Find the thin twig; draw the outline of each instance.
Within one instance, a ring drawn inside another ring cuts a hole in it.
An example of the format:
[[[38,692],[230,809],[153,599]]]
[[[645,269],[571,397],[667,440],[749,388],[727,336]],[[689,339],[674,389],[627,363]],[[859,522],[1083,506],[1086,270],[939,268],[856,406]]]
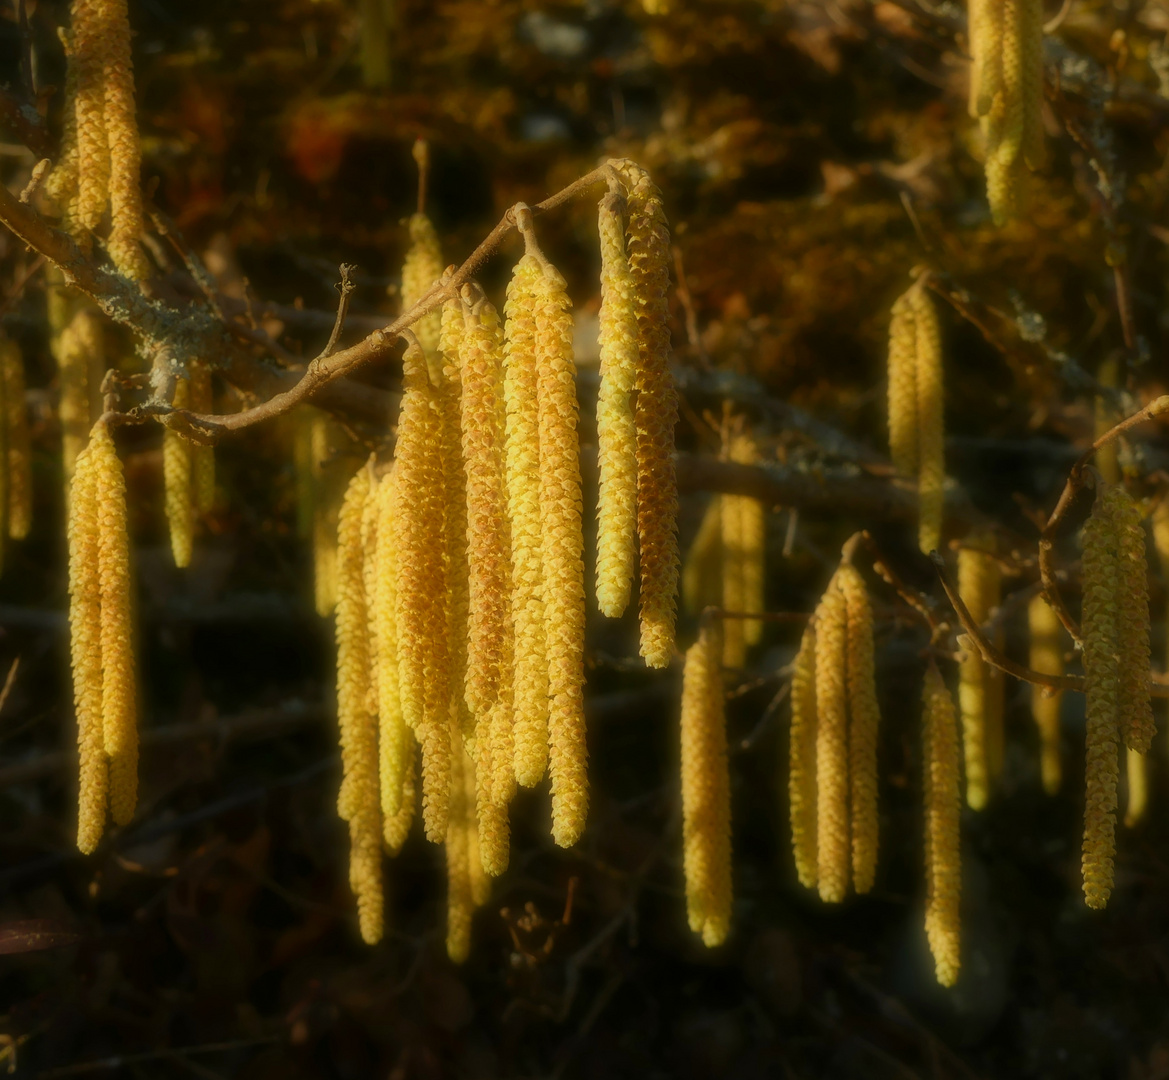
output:
[[[352,272],[356,269],[356,265],[343,263],[338,267],[342,279],[336,286],[340,295],[334,324],[328,341],[319,358],[325,359],[334,353],[340,335],[343,331],[352,293],[356,287],[351,278]]]

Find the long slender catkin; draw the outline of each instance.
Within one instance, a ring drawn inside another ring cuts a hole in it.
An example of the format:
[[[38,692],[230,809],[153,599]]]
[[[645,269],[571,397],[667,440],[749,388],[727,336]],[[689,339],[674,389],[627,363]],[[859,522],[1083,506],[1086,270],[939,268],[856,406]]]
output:
[[[456,719],[452,718],[448,727],[451,744],[451,788],[449,798],[450,811],[445,842],[445,855],[447,871],[447,915],[446,948],[449,959],[456,964],[463,964],[469,954],[471,939],[471,923],[474,906],[472,891],[466,822],[466,806],[467,792],[464,776],[464,756],[462,731]]]
[[[641,653],[649,667],[667,667],[673,653],[679,562],[676,527],[677,486],[674,462],[674,430],[677,420],[677,399],[669,366],[670,341],[668,291],[669,234],[660,192],[644,171],[630,165],[626,173],[631,186],[628,196],[627,248],[638,329],[639,359],[636,381],[637,524],[639,541]]]
[[[1022,82],[1023,114],[1022,156],[1030,168],[1038,170],[1046,166],[1047,158],[1045,136],[1042,119],[1042,104],[1044,93],[1043,39],[1044,29],[1044,13],[1043,0],[1022,0],[1020,12],[1020,46],[1023,68]]]
[[[490,897],[490,880],[484,868],[480,851],[478,817],[476,804],[478,788],[474,759],[466,748],[464,740],[463,748],[464,810],[463,828],[467,838],[467,859],[472,901],[475,907],[483,906]]]
[[[761,614],[764,609],[766,528],[766,509],[760,500],[747,496],[732,496],[739,501],[740,526],[742,553],[742,570],[743,612],[750,614]],[[759,459],[759,451],[754,439],[745,433],[732,441],[731,459],[742,464],[755,464]],[[762,636],[763,622],[759,619],[744,620],[743,634],[745,644],[749,646],[758,643]]]
[[[914,476],[918,469],[917,379],[916,368],[917,340],[913,308],[909,292],[899,297],[893,305],[889,336],[887,374],[888,384],[887,399],[890,454],[895,469],[903,475]]]
[[[729,932],[732,902],[729,768],[727,756],[723,691],[720,666],[722,651],[717,625],[711,622],[701,629],[698,641],[687,650],[684,667],[681,714],[681,759],[684,863],[689,926],[709,948],[721,944]]]
[[[844,900],[849,883],[850,847],[847,705],[847,602],[834,578],[822,598],[815,613],[817,730],[816,737],[817,808],[817,881],[820,897],[826,902],[838,903]]]
[[[108,796],[108,763],[105,752],[102,713],[101,594],[98,551],[97,484],[92,452],[83,449],[71,484],[68,519],[71,658],[73,689],[80,763],[78,849],[87,855],[96,849],[104,829]]]
[[[168,426],[163,432],[163,467],[165,494],[165,507],[173,558],[176,566],[181,568],[189,566],[193,547],[194,508],[192,500],[192,458],[193,444]],[[190,383],[188,378],[178,378],[175,383],[173,406],[177,409],[187,409],[190,403]]]
[[[817,716],[816,689],[816,640],[814,624],[810,624],[804,631],[794,665],[791,689],[791,722],[789,744],[789,813],[794,859],[799,882],[807,888],[816,888],[818,871],[817,854],[817,803],[816,770]]]
[[[77,456],[88,440],[91,422],[90,413],[89,373],[90,361],[94,355],[104,358],[104,339],[100,317],[93,311],[83,308],[76,312],[62,334],[57,353],[59,397],[58,414],[62,430],[63,450],[63,463],[66,481],[72,476]]]
[[[1089,907],[1099,909],[1105,907],[1113,885],[1118,767],[1117,740],[1121,716],[1121,689],[1118,667],[1119,648],[1120,573],[1116,522],[1107,493],[1099,490],[1093,509],[1082,534],[1083,626],[1083,658],[1087,714],[1086,725],[1086,791],[1082,866],[1085,900]]]
[[[1058,793],[1061,783],[1062,772],[1060,748],[1060,714],[1062,691],[1047,692],[1043,687],[1035,685],[1031,689],[1031,711],[1039,734],[1041,780],[1045,792],[1050,795]],[[1034,670],[1047,674],[1060,675],[1064,673],[1063,652],[1064,630],[1058,618],[1042,594],[1038,594],[1028,604],[1029,652],[1029,666]]]
[[[1126,747],[1126,765],[1127,797],[1124,824],[1127,828],[1135,827],[1142,819],[1147,808],[1148,790],[1147,755]]]
[[[25,390],[24,365],[21,350],[16,342],[5,338],[0,341],[0,374],[3,380],[4,433],[6,446],[7,496],[7,534],[14,539],[23,539],[27,535],[31,526],[32,502],[31,452]]]
[[[1114,521],[1117,547],[1118,591],[1117,629],[1119,645],[1119,674],[1121,738],[1126,746],[1140,754],[1148,753],[1155,732],[1149,685],[1150,650],[1150,625],[1145,534],[1140,506],[1117,485],[1105,492]]]
[[[989,789],[988,740],[988,702],[987,665],[975,648],[969,647],[959,664],[959,702],[962,726],[967,805],[978,811],[986,806]],[[974,622],[980,625],[985,623],[996,600],[997,567],[992,556],[978,547],[962,547],[958,554],[958,590]],[[988,539],[980,536],[974,539],[980,542]]]
[[[77,79],[75,99],[78,164],[78,193],[76,203],[76,219],[79,230],[78,241],[86,249],[90,243],[89,234],[98,227],[107,204],[111,167],[105,108],[104,63],[109,44],[105,0],[77,0],[72,9],[72,62],[76,65]]]
[[[584,828],[588,805],[587,753],[583,700],[585,613],[581,484],[579,460],[578,416],[572,343],[573,322],[564,278],[549,264],[533,285],[538,373],[539,465],[545,629],[548,653],[548,715],[549,767],[552,795],[552,835],[557,844],[566,848],[576,842]]]
[[[960,896],[961,882],[960,849],[960,790],[957,727],[952,698],[936,666],[931,662],[925,676],[923,710],[923,775],[927,890],[925,928],[934,961],[937,981],[944,986],[953,986],[960,969]]]
[[[506,478],[511,534],[512,587],[511,602],[515,644],[514,698],[515,777],[522,786],[531,787],[540,782],[548,761],[549,658],[546,646],[545,588],[541,515],[541,445],[539,424],[536,301],[537,282],[544,272],[538,258],[526,253],[516,265],[507,292],[505,335]]]
[[[682,597],[684,610],[691,614],[697,614],[709,606],[720,606],[722,601],[721,580],[721,516],[722,496],[715,495],[709,501],[694,539],[686,555],[682,570]]]
[[[634,285],[626,253],[623,216],[624,200],[612,191],[600,201],[599,226],[601,256],[600,381],[597,409],[599,483],[596,588],[599,609],[606,617],[619,618],[629,602],[637,553],[637,475],[636,430],[633,401],[638,361],[638,327],[634,304]]]
[[[740,613],[745,610],[744,568],[746,557],[742,507],[743,498],[724,494],[721,498],[721,547],[722,607],[729,612]],[[742,668],[745,661],[744,619],[735,618],[725,621],[723,629],[724,652],[723,665],[734,670]]]
[[[939,546],[943,520],[945,468],[944,461],[944,409],[941,334],[935,306],[925,289],[923,279],[909,292],[915,326],[919,521],[919,547],[927,554]]]
[[[847,691],[849,718],[848,751],[853,879],[856,892],[862,894],[870,891],[875,880],[879,835],[877,746],[880,719],[875,680],[873,632],[873,615],[863,577],[855,567],[846,563],[837,571],[837,582],[846,602],[847,620]]]
[[[330,421],[327,415],[317,409],[305,410],[303,422],[308,425],[307,444],[307,487],[311,518],[314,571],[314,600],[317,613],[322,619],[331,614],[336,604],[337,584],[337,503],[326,466],[331,453]]]

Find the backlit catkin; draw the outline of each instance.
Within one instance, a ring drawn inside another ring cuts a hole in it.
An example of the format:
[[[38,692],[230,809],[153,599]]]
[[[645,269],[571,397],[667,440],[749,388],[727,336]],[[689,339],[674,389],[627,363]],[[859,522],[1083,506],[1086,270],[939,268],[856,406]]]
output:
[[[847,706],[847,602],[834,579],[820,601],[815,614],[816,692],[817,719],[816,732],[817,814],[817,883],[821,900],[838,904],[844,900],[849,883],[850,843]]]
[[[711,948],[722,943],[729,932],[732,902],[731,863],[730,794],[721,664],[722,648],[716,623],[703,626],[698,641],[687,650],[684,667],[681,712],[681,759],[684,863],[688,917],[691,930],[702,935],[704,944]]]
[[[961,879],[960,848],[960,788],[957,726],[952,698],[936,666],[931,662],[926,673],[923,694],[923,778],[925,818],[924,823],[927,885],[925,929],[934,960],[937,981],[944,986],[953,986],[960,970],[960,901]]]
[[[545,772],[548,756],[549,659],[546,647],[545,589],[541,516],[541,449],[537,387],[538,375],[536,348],[536,284],[544,272],[538,258],[526,253],[517,264],[507,290],[505,337],[506,477],[511,534],[512,586],[511,605],[515,639],[514,702],[514,744],[516,781],[529,788],[538,783]]]
[[[31,526],[32,502],[31,454],[25,390],[24,364],[19,344],[9,339],[1,339],[0,344],[0,375],[3,381],[3,416],[7,472],[7,535],[14,539],[23,539],[27,535]]]
[[[1082,531],[1082,599],[1083,659],[1086,700],[1086,791],[1082,865],[1085,900],[1089,907],[1099,909],[1105,907],[1113,885],[1118,767],[1117,741],[1121,714],[1119,611],[1120,572],[1117,529],[1113,511],[1115,500],[1107,496],[1118,488],[1098,492],[1093,511]]]
[[[848,748],[851,823],[852,867],[855,892],[862,894],[870,891],[875,879],[879,838],[877,746],[880,720],[875,681],[873,630],[873,615],[864,580],[856,568],[846,563],[839,568],[836,579],[845,600],[847,616],[847,688],[849,719]]]
[[[552,806],[552,837],[559,846],[571,847],[583,832],[588,808],[587,752],[583,703],[585,622],[581,479],[579,462],[578,415],[572,342],[573,325],[564,278],[550,265],[544,265],[542,274],[533,282],[538,380],[540,515],[542,538],[543,590],[548,661],[548,729]]]
[[[413,307],[441,278],[444,268],[438,236],[428,216],[423,213],[414,213],[409,221],[410,246],[403,265],[401,299],[403,313]],[[437,309],[424,316],[412,325],[412,329],[427,355],[432,355],[438,350],[441,324],[441,312]]]
[[[893,305],[889,336],[887,372],[888,389],[887,394],[890,455],[894,466],[898,473],[908,476],[916,475],[918,466],[917,397],[916,368],[917,342],[913,308],[909,296],[906,292]]]
[[[345,493],[338,518],[336,632],[337,656],[337,703],[343,774],[337,811],[350,825],[350,884],[357,900],[360,935],[370,945],[380,940],[383,932],[383,893],[381,863],[382,829],[378,777],[377,721],[371,707],[374,701],[369,640],[369,627],[364,564],[366,547],[363,529],[372,486],[368,467],[357,471]]]
[[[72,50],[70,61],[76,65],[77,78],[75,99],[78,166],[78,193],[76,203],[76,220],[80,232],[76,239],[87,248],[90,233],[98,227],[106,207],[110,178],[110,148],[106,125],[105,90],[105,59],[110,44],[106,37],[110,32],[106,0],[78,0],[72,7]]]
[[[601,257],[600,362],[600,385],[597,408],[597,425],[599,480],[596,588],[599,611],[614,619],[623,613],[629,601],[637,551],[637,458],[633,395],[638,363],[638,327],[634,304],[634,285],[625,248],[623,213],[625,200],[612,191],[600,201],[599,228]]]
[[[919,547],[925,554],[938,548],[943,520],[945,471],[944,456],[943,377],[940,327],[934,304],[924,287],[922,278],[909,293],[915,327],[919,522]]]
[[[1040,744],[1040,769],[1043,788],[1048,795],[1055,795],[1060,789],[1062,772],[1060,746],[1060,714],[1062,691],[1049,692],[1039,685],[1032,685],[1031,690],[1031,711],[1038,731]],[[1029,665],[1033,670],[1047,674],[1060,675],[1064,674],[1063,645],[1065,632],[1058,618],[1042,594],[1035,596],[1028,604],[1029,652]]]
[[[637,523],[639,542],[641,653],[649,667],[667,667],[673,653],[679,562],[676,527],[677,487],[674,460],[674,430],[677,419],[677,398],[669,366],[670,343],[668,293],[669,234],[660,192],[644,171],[630,164],[625,175],[631,186],[628,196],[627,248],[638,329],[639,356],[635,406],[637,472]]]
[[[810,624],[805,630],[794,662],[791,689],[791,721],[789,747],[789,816],[795,865],[800,883],[808,889],[817,885],[817,804],[816,771],[817,712],[816,703],[816,641],[814,625]]]
[[[430,383],[425,355],[418,344],[410,343],[403,356],[403,394],[396,447],[393,523],[398,564],[397,619],[400,700],[404,717],[422,747],[423,821],[428,839],[440,844],[446,836],[450,782],[450,744],[448,726],[451,693],[446,614],[446,585],[444,561],[443,473],[439,450],[439,411],[434,387]]]
[[[165,494],[165,507],[173,558],[177,567],[189,567],[192,554],[193,542],[194,510],[192,502],[192,443],[170,427],[163,429],[163,467]],[[175,383],[173,405],[174,409],[187,409],[190,401],[190,381],[186,378],[178,378]]]
[[[989,789],[988,742],[988,668],[980,653],[972,644],[965,652],[959,666],[959,702],[962,725],[967,804],[974,810],[985,808]],[[958,590],[974,622],[982,626],[998,602],[999,570],[994,557],[979,547],[962,547],[958,553]],[[988,543],[990,538],[979,536],[974,539],[982,543]]]
[[[708,503],[696,535],[687,553],[682,570],[682,596],[684,609],[691,614],[697,614],[709,606],[720,606],[722,601],[721,562],[721,516],[722,496],[714,495]]]

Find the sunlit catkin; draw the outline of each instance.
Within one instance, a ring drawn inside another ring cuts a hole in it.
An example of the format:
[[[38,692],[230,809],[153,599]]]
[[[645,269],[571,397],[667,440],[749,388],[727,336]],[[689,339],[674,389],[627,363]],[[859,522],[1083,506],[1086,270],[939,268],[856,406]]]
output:
[[[363,529],[372,486],[368,467],[358,470],[345,492],[338,519],[336,633],[337,655],[337,704],[343,776],[338,803],[339,815],[350,823],[350,883],[356,897],[361,936],[369,945],[377,942],[383,934],[383,902],[381,862],[382,829],[378,778],[377,721],[372,709],[373,695],[364,561],[366,544]]]
[[[789,815],[795,866],[800,883],[808,889],[817,885],[817,810],[816,765],[817,716],[816,701],[816,641],[814,625],[810,624],[805,630],[794,662],[791,689],[791,720],[789,746]]]
[[[446,835],[450,784],[450,746],[448,726],[451,690],[446,615],[443,514],[443,471],[439,451],[439,413],[435,389],[430,382],[425,355],[419,345],[411,342],[403,356],[403,394],[396,447],[393,523],[398,564],[397,619],[400,699],[405,722],[414,730],[422,750],[423,820],[428,839],[440,844]]]
[[[579,461],[578,416],[572,342],[573,325],[564,278],[549,264],[533,284],[538,376],[539,478],[545,620],[548,660],[548,728],[552,807],[552,837],[557,844],[566,848],[576,842],[584,828],[588,805],[587,755],[583,701],[585,624],[581,478]]]
[[[1099,490],[1093,510],[1084,527],[1082,537],[1083,604],[1082,609],[1083,658],[1086,701],[1086,791],[1082,865],[1085,900],[1089,907],[1100,909],[1107,903],[1113,884],[1118,768],[1117,741],[1121,715],[1121,688],[1118,665],[1120,650],[1120,587],[1119,544],[1113,503],[1106,492]]]
[[[917,388],[916,362],[917,341],[913,307],[910,300],[910,293],[905,293],[893,305],[889,336],[887,374],[887,403],[890,456],[897,472],[906,476],[915,476],[918,468]]]
[[[679,562],[676,527],[677,487],[674,460],[674,430],[677,419],[677,400],[669,365],[670,344],[668,290],[669,233],[659,190],[644,171],[630,165],[626,175],[632,186],[628,195],[627,247],[638,330],[639,358],[636,382],[637,525],[639,541],[641,653],[649,667],[667,667],[673,653]]]
[[[847,716],[847,603],[834,578],[822,598],[815,613],[817,731],[816,736],[817,808],[817,881],[820,897],[826,902],[838,903],[844,900],[848,888],[850,863],[849,776]]]
[[[1124,825],[1128,828],[1133,828],[1141,821],[1147,808],[1148,796],[1148,762],[1147,755],[1126,747],[1126,768],[1127,796],[1124,820]]]
[[[191,449],[192,493],[194,508],[198,514],[208,514],[213,507],[215,498],[215,465],[214,448],[209,445],[193,445]],[[190,390],[190,409],[196,413],[214,413],[214,405],[212,388],[211,369],[205,362],[192,361],[189,366]]]
[[[940,325],[934,304],[924,286],[924,281],[920,279],[909,295],[915,326],[919,521],[919,547],[926,554],[939,547],[943,520],[945,469],[944,458],[943,375]]]
[[[64,473],[67,481],[73,474],[74,464],[77,456],[88,440],[91,421],[90,412],[89,372],[91,359],[95,355],[104,359],[104,338],[100,316],[92,310],[83,308],[78,310],[62,333],[57,352],[59,401],[58,415],[62,431]]]
[[[105,752],[102,713],[101,592],[98,555],[97,480],[92,454],[83,450],[72,480],[68,516],[70,611],[69,615],[72,676],[80,764],[78,849],[87,855],[96,849],[104,829],[108,796],[108,764]]]
[[[1031,688],[1031,710],[1039,735],[1041,780],[1045,792],[1051,796],[1059,792],[1062,774],[1060,743],[1060,714],[1062,691],[1048,691],[1034,684]],[[1060,675],[1064,674],[1064,628],[1042,594],[1038,594],[1028,604],[1029,665],[1033,670],[1047,674]]]
[[[599,226],[601,256],[600,375],[597,415],[599,482],[596,586],[599,611],[607,617],[620,617],[629,601],[637,554],[637,455],[633,395],[638,363],[638,327],[634,304],[634,285],[625,248],[623,213],[625,200],[612,191],[600,201]]]
[[[684,667],[681,712],[681,758],[684,862],[688,917],[691,930],[702,935],[704,944],[711,948],[723,943],[729,930],[732,902],[729,768],[727,754],[721,663],[722,649],[716,622],[702,627],[698,641],[687,650]]]
[[[192,458],[193,444],[168,426],[163,433],[163,467],[165,494],[165,507],[173,559],[177,567],[189,567],[193,546],[194,509],[192,501]],[[173,406],[177,409],[187,409],[190,401],[190,381],[186,378],[178,378],[175,383]]]
[[[441,279],[444,269],[438,236],[428,215],[416,212],[409,220],[409,232],[411,241],[402,270],[402,311],[407,312]],[[438,349],[442,313],[437,309],[424,316],[412,325],[412,329],[428,356],[434,354]]]
[[[864,580],[856,567],[846,563],[837,571],[837,582],[846,602],[847,620],[847,691],[849,716],[848,753],[851,822],[852,868],[855,891],[862,894],[870,891],[875,879],[879,836],[877,747],[880,720],[875,679],[873,632],[873,615]]]
[[[20,347],[15,341],[0,338],[0,375],[3,381],[4,432],[6,445],[7,485],[7,534],[14,539],[23,539],[27,535],[31,526],[32,502],[31,452],[25,390],[24,364]]]
[[[697,614],[709,606],[719,607],[722,603],[721,559],[721,516],[722,496],[714,495],[708,503],[698,529],[684,560],[682,571],[682,597],[684,609],[690,614]]]
[[[545,590],[541,514],[541,451],[537,386],[538,368],[536,349],[536,285],[544,271],[537,257],[526,253],[517,264],[507,290],[505,337],[506,479],[511,533],[512,589],[511,604],[515,640],[514,699],[514,743],[516,780],[524,787],[535,786],[543,776],[548,760],[549,660],[546,648]]]
[[[72,8],[72,49],[70,60],[76,67],[76,91],[75,98],[78,168],[78,193],[76,201],[76,220],[79,231],[78,242],[87,249],[90,242],[89,235],[100,223],[107,204],[110,176],[110,150],[106,124],[105,79],[105,58],[110,44],[107,38],[109,31],[106,0],[79,0]]]
[[[1105,497],[1115,524],[1118,573],[1118,602],[1117,619],[1121,737],[1126,747],[1141,754],[1147,753],[1155,732],[1149,684],[1150,652],[1150,625],[1145,533],[1140,506],[1118,485],[1106,491]]]
[[[989,790],[988,739],[988,691],[987,666],[980,653],[971,645],[965,652],[959,666],[959,702],[962,727],[967,803],[974,810],[985,808]],[[958,590],[974,622],[981,625],[985,623],[993,607],[997,605],[999,573],[994,557],[979,546],[962,547],[958,553]],[[985,544],[990,542],[990,537],[978,536],[974,541]]]
[[[739,503],[742,556],[742,572],[743,611],[748,614],[761,614],[764,610],[766,528],[766,509],[761,501],[749,496],[733,496]],[[743,464],[755,464],[759,458],[758,448],[752,436],[745,434],[733,439],[731,449],[731,460]],[[763,622],[759,619],[746,619],[744,623],[743,637],[746,645],[756,644],[762,636]]]
[[[934,961],[937,981],[944,986],[953,986],[960,971],[960,900],[961,878],[960,851],[960,783],[957,726],[952,698],[936,666],[931,662],[926,673],[923,695],[923,781],[925,820],[924,824],[927,886],[925,928]]]

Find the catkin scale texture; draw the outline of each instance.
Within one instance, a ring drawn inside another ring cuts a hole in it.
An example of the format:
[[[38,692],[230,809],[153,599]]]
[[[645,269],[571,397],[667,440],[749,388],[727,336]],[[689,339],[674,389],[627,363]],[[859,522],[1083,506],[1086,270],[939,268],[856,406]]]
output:
[[[989,790],[988,735],[988,667],[977,650],[972,645],[966,651],[959,665],[959,703],[961,715],[967,803],[973,810],[985,808]],[[958,590],[974,622],[980,625],[985,623],[998,599],[998,570],[992,555],[976,547],[962,547],[958,554]]]
[[[403,313],[413,306],[441,279],[444,269],[438,236],[428,215],[416,212],[409,220],[410,246],[403,265],[401,298]],[[435,353],[438,348],[441,329],[441,311],[435,310],[424,316],[411,326],[425,352],[429,355]]]
[[[815,613],[816,657],[815,669],[817,718],[816,747],[817,794],[817,883],[821,899],[836,904],[844,900],[849,883],[850,843],[846,665],[847,659],[847,604],[844,596],[833,580],[822,598]]]
[[[1062,691],[1047,693],[1042,686],[1031,686],[1031,712],[1039,733],[1041,778],[1045,793],[1055,795],[1060,788],[1062,773],[1060,749],[1060,715]],[[1052,675],[1062,675],[1064,671],[1063,654],[1063,629],[1058,617],[1042,595],[1036,595],[1028,604],[1029,651],[1029,665],[1033,670]]]
[[[545,625],[548,652],[549,738],[549,768],[552,792],[552,835],[557,844],[566,848],[576,842],[584,828],[588,804],[587,757],[583,703],[585,622],[581,484],[579,460],[578,417],[572,344],[572,317],[564,280],[552,266],[547,266],[534,284],[540,460],[539,467]]]
[[[716,623],[702,627],[698,641],[687,650],[684,667],[681,712],[681,759],[684,865],[689,926],[710,948],[723,943],[729,930],[732,901],[729,768],[727,757],[723,692],[720,664],[722,648]]]
[[[637,553],[637,475],[636,430],[633,401],[638,361],[638,327],[634,304],[634,284],[625,248],[622,198],[612,192],[601,200],[598,221],[601,253],[600,376],[597,415],[599,481],[596,589],[599,611],[614,619],[623,613],[629,601]]]
[[[1150,625],[1145,534],[1140,506],[1120,486],[1109,488],[1104,497],[1114,522],[1118,578],[1117,630],[1119,651],[1120,724],[1122,740],[1128,748],[1140,754],[1148,753],[1155,732],[1149,685],[1150,651]]]
[[[818,871],[817,856],[817,803],[816,770],[817,718],[816,685],[816,639],[814,625],[809,625],[804,632],[794,664],[791,689],[791,722],[789,738],[789,815],[794,859],[799,881],[806,888],[816,888]]]
[[[163,467],[165,494],[165,507],[173,558],[176,566],[182,568],[189,566],[193,547],[194,508],[192,501],[192,459],[193,444],[170,428],[165,428],[163,436]],[[173,406],[177,409],[187,409],[190,403],[190,381],[186,378],[178,378],[175,383]]]
[[[78,0],[72,6],[72,61],[76,65],[77,79],[75,99],[78,163],[78,191],[75,215],[80,234],[78,239],[85,249],[89,246],[89,234],[99,225],[106,206],[110,177],[110,150],[106,124],[104,70],[110,29],[105,14],[107,10],[106,0]]]

